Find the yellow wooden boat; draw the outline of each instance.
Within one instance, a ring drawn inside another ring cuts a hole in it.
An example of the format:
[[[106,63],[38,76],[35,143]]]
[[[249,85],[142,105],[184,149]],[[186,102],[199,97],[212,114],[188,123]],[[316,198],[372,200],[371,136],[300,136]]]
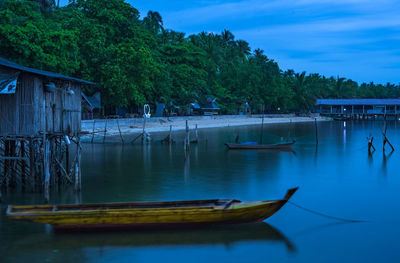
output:
[[[9,219],[49,224],[56,228],[63,229],[86,228],[129,227],[182,226],[189,225],[222,224],[244,223],[262,221],[269,217],[279,210],[290,198],[295,193],[298,188],[294,188],[288,190],[284,198],[279,200],[263,201],[241,201],[232,199],[228,200],[222,199],[206,200],[184,201],[150,202],[122,203],[95,204],[65,205],[41,205],[19,206],[9,205],[7,211],[7,216]]]

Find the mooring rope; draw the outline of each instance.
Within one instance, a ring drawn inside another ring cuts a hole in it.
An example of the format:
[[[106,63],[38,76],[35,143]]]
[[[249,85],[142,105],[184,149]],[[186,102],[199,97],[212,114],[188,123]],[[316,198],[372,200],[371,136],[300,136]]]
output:
[[[348,219],[332,216],[321,213],[304,207],[292,202],[293,201],[286,201],[289,203],[298,208],[313,214],[318,215],[322,217],[328,218],[331,219],[340,221],[356,223],[363,222],[368,222],[363,220],[358,220]]]

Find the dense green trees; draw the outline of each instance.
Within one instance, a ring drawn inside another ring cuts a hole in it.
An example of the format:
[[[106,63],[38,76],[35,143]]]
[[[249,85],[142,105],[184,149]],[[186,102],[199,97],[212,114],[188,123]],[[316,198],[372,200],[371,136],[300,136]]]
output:
[[[239,107],[247,102],[257,110],[264,108],[270,112],[307,111],[313,106],[317,98],[347,98],[358,97],[371,98],[400,97],[400,87],[389,83],[385,85],[377,85],[373,83],[359,85],[355,82],[341,77],[327,77],[316,74],[297,73],[292,70],[282,71],[276,62],[267,57],[262,50],[256,48],[253,52],[245,40],[237,40],[228,29],[218,34],[204,32],[186,37],[184,33],[165,29],[161,15],[157,12],[149,11],[146,17],[140,19],[138,11],[123,0],[71,0],[69,5],[61,8],[56,7],[56,1],[5,0],[0,2],[0,56],[10,59],[24,65],[53,71],[93,81],[99,84],[94,87],[85,87],[89,93],[100,89],[104,103],[108,108],[123,107],[135,108],[145,103],[167,102],[172,101],[185,110],[193,100],[203,104],[207,97],[216,97],[224,113],[236,113]]]

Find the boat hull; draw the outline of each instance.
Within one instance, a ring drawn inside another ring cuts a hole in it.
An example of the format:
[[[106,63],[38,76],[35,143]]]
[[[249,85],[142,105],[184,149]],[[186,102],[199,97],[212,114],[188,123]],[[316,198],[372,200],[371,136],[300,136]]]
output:
[[[179,207],[183,202],[176,202],[178,207],[138,208],[125,208],[133,205],[128,203],[124,204],[80,205],[59,206],[65,210],[52,211],[51,207],[57,208],[57,206],[51,206],[47,205],[39,206],[9,206],[7,213],[9,219],[26,221],[49,224],[59,229],[88,228],[142,227],[185,226],[219,224],[227,224],[244,223],[262,221],[274,214],[289,200],[288,193],[285,198],[281,200],[267,201],[258,201],[242,202],[235,200],[223,205],[216,206],[188,207]]]

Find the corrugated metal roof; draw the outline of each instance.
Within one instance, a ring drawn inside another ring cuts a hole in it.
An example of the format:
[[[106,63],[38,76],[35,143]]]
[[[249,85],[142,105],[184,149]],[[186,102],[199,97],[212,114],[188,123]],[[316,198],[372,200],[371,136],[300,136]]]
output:
[[[400,99],[317,99],[316,105],[320,105],[400,105]]]
[[[81,83],[86,84],[94,85],[96,84],[92,82],[79,79],[63,75],[47,71],[35,69],[27,67],[25,67],[13,62],[0,57],[0,65],[10,68],[35,74],[52,78],[59,79],[67,80]]]

